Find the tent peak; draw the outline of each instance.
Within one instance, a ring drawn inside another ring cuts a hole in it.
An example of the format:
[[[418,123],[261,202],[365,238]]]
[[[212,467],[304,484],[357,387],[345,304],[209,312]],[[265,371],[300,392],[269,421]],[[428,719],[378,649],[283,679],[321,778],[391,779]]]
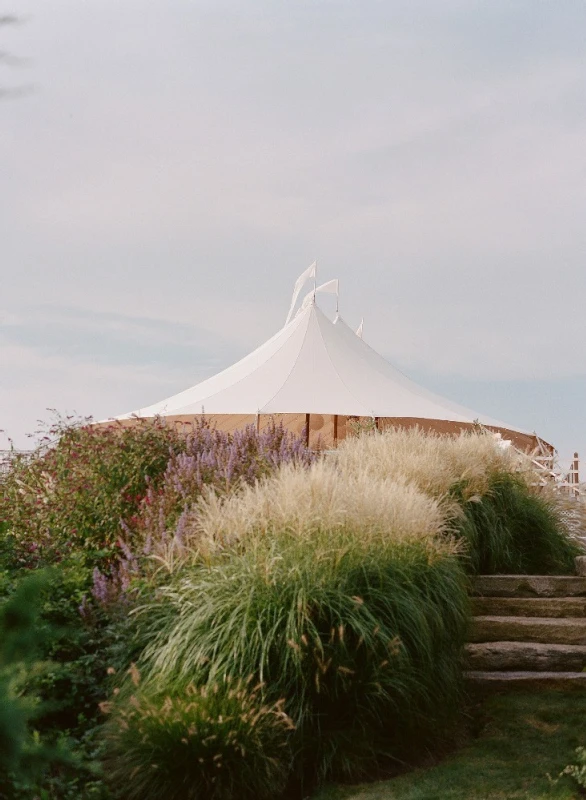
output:
[[[334,323],[316,302],[316,291],[312,289],[296,314],[269,339],[236,363],[213,376],[181,392],[135,412],[139,417],[166,416],[188,417],[204,413],[213,415],[326,414],[346,416],[434,420],[471,424],[477,417],[484,425],[511,430],[509,426],[459,406],[415,384],[361,339],[362,323],[356,332],[347,325],[338,311]],[[132,413],[118,417],[122,419],[132,417]],[[330,294],[338,287],[330,286]]]

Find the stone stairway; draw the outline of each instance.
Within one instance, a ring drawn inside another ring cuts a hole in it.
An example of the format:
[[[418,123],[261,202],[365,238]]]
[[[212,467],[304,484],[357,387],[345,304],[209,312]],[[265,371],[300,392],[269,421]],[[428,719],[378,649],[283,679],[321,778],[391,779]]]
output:
[[[572,576],[517,576],[498,575],[476,577],[473,588],[473,619],[466,651],[467,669],[466,676],[473,684],[487,688],[533,688],[541,686],[549,688],[586,688],[586,641],[586,577]]]

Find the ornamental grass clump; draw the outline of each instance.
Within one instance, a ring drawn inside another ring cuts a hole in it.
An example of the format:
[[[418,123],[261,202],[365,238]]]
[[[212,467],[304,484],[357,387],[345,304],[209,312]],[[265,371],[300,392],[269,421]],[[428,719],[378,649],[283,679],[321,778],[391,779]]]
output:
[[[426,432],[416,427],[407,429],[401,428],[391,428],[379,433],[348,438],[339,447],[336,458],[340,471],[355,473],[365,471],[374,477],[384,477],[412,482],[426,493],[438,498],[449,496],[455,486],[461,486],[464,499],[485,494],[489,488],[491,476],[496,473],[507,472],[527,471],[527,460],[516,451],[501,447],[491,434],[485,433],[462,433],[457,436]]]
[[[462,515],[456,522],[457,533],[466,542],[468,564],[472,572],[479,574],[572,574],[575,568],[575,558],[582,552],[579,543],[569,535],[563,520],[560,506],[552,495],[544,492],[540,493],[528,483],[524,474],[501,471],[491,475],[486,493],[482,496],[474,496],[465,501],[460,494]],[[451,494],[457,498],[461,488],[456,486]]]
[[[443,518],[437,502],[410,486],[357,479],[339,480],[334,467],[320,463],[305,471],[284,467],[278,475],[223,501],[225,528],[215,499],[201,509],[201,536],[210,544],[205,559],[201,559],[201,538],[192,540],[195,556],[137,614],[137,625],[146,645],[142,660],[146,682],[180,692],[188,683],[215,684],[226,674],[236,677],[251,675],[262,684],[266,703],[285,697],[284,709],[296,727],[291,736],[297,774],[311,780],[358,779],[394,759],[407,759],[440,736],[457,712],[462,683],[460,653],[468,617],[466,582],[453,541],[443,535]]]
[[[213,800],[274,800],[283,792],[290,768],[289,733],[293,724],[282,709],[283,703],[264,704],[259,687],[251,687],[250,681],[228,679],[212,685],[199,687],[188,685],[179,693],[149,692],[136,685],[132,695],[122,694],[112,706],[104,709],[112,711],[104,733],[106,745],[105,769],[114,796],[130,800]]]
[[[392,429],[380,434],[359,437],[345,441],[337,453],[337,465],[342,474],[367,471],[374,477],[385,477],[408,481],[442,502],[448,528],[464,542],[467,568],[474,573],[565,573],[573,571],[575,556],[579,554],[578,546],[568,533],[562,518],[561,508],[554,498],[539,488],[529,458],[511,448],[504,448],[489,433],[464,433],[456,437],[423,432],[419,429]]]
[[[211,492],[195,507],[186,521],[185,533],[193,548],[212,551],[238,545],[245,549],[253,541],[289,535],[302,542],[313,539],[316,534],[346,534],[354,541],[354,545],[368,549],[373,542],[425,540],[448,534],[443,503],[421,492],[415,485],[374,476],[365,471],[358,472],[342,471],[335,462],[320,460],[307,469],[300,469],[295,465],[284,465],[273,475],[226,498]]]

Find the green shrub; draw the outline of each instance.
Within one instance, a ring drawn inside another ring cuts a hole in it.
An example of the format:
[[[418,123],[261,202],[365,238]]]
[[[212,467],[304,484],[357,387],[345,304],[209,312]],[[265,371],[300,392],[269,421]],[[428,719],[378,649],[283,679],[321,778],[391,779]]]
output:
[[[39,610],[41,623],[52,627],[56,633],[40,652],[49,663],[46,669],[29,678],[29,684],[44,702],[44,710],[36,722],[40,730],[55,730],[66,731],[78,738],[97,725],[100,717],[98,706],[107,691],[106,676],[109,667],[124,668],[129,662],[132,639],[124,610],[120,609],[117,616],[113,608],[106,613],[100,606],[87,607],[83,602],[91,585],[92,573],[74,554],[69,560],[54,568],[51,589],[41,598]]]
[[[308,779],[360,778],[392,758],[408,758],[442,734],[458,710],[461,687],[460,653],[467,622],[468,605],[463,572],[451,549],[435,540],[396,543],[391,540],[363,541],[351,531],[338,529],[304,538],[284,534],[250,543],[241,553],[213,559],[208,565],[194,565],[161,591],[161,601],[144,608],[137,621],[147,641],[144,661],[149,681],[170,687],[176,692],[191,681],[215,683],[225,674],[253,677],[262,682],[268,702],[285,697],[285,710],[296,725],[295,741],[297,770]]]
[[[283,792],[289,770],[288,733],[292,723],[282,709],[282,703],[262,704],[259,687],[251,689],[245,682],[225,680],[212,686],[198,688],[188,685],[178,694],[151,693],[140,690],[138,673],[133,671],[136,687],[133,695],[117,701],[105,734],[107,743],[106,770],[116,796],[129,800],[229,800],[273,800]]]
[[[23,800],[38,796],[50,800],[102,799],[108,796],[96,765],[98,730],[101,720],[98,706],[107,691],[105,683],[108,666],[128,662],[122,652],[118,660],[112,657],[118,649],[127,651],[131,640],[120,621],[109,620],[98,607],[87,620],[81,616],[77,607],[91,583],[91,571],[73,556],[69,562],[60,564],[49,571],[33,571],[24,579],[13,578],[4,588],[5,600],[0,605],[0,696],[2,684],[7,687],[8,697],[0,701],[0,750],[5,756],[12,751],[2,739],[2,713],[10,711],[6,728],[13,746],[17,746],[19,767],[6,768],[0,783],[0,796]],[[120,639],[124,641],[124,648],[117,646]]]
[[[232,435],[215,431],[203,420],[194,425],[187,439],[160,421],[138,421],[131,426],[98,427],[59,420],[48,433],[48,439],[30,456],[15,458],[8,473],[0,475],[0,599],[12,597],[21,576],[45,564],[56,564],[50,590],[38,596],[34,637],[38,649],[33,668],[20,670],[19,694],[35,702],[34,729],[42,741],[68,740],[76,755],[76,766],[58,765],[34,779],[29,775],[11,778],[9,795],[16,800],[29,799],[35,793],[45,798],[107,797],[106,789],[94,767],[99,754],[100,702],[108,692],[107,672],[113,667],[125,669],[134,654],[134,637],[126,616],[133,599],[132,582],[149,581],[152,575],[141,575],[148,549],[147,536],[154,546],[157,533],[180,545],[182,539],[176,517],[211,484],[225,492],[242,481],[250,481],[275,469],[280,462],[311,463],[313,456],[300,439],[288,434],[281,426],[273,425],[259,435],[254,428]],[[150,517],[163,518],[161,530],[143,530]],[[28,741],[30,726],[24,725],[22,736]],[[42,638],[40,633],[51,629],[52,637]],[[10,706],[24,711],[27,703]],[[22,724],[34,718],[19,716]],[[20,730],[15,721],[13,735]]]
[[[73,758],[63,740],[51,741],[40,737],[34,727],[42,708],[37,697],[27,685],[27,677],[44,667],[38,656],[42,645],[47,643],[55,634],[54,630],[40,622],[41,593],[49,584],[49,574],[38,573],[21,582],[12,596],[0,604],[0,797],[15,797],[15,784],[29,791],[36,780],[55,765],[71,764]]]
[[[467,559],[471,572],[479,574],[507,573],[512,574],[566,574],[574,572],[574,560],[580,551],[579,546],[566,533],[554,501],[546,496],[538,494],[527,482],[525,476],[508,472],[499,472],[492,475],[486,492],[481,496],[470,496],[465,485],[454,486],[452,496],[458,499],[463,513],[462,517],[456,521],[457,530],[467,543]]]

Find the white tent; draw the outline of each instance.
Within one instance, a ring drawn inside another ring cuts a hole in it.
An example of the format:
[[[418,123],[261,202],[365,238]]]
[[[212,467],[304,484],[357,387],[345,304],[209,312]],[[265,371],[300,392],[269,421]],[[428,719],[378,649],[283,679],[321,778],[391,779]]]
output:
[[[176,395],[118,418],[165,416],[176,417],[242,415],[329,415],[334,416],[446,421],[466,425],[476,422],[498,429],[526,433],[484,415],[459,406],[422,388],[399,372],[350,329],[339,316],[332,323],[319,308],[314,301],[304,306],[298,314],[269,340],[237,363],[216,375]]]

